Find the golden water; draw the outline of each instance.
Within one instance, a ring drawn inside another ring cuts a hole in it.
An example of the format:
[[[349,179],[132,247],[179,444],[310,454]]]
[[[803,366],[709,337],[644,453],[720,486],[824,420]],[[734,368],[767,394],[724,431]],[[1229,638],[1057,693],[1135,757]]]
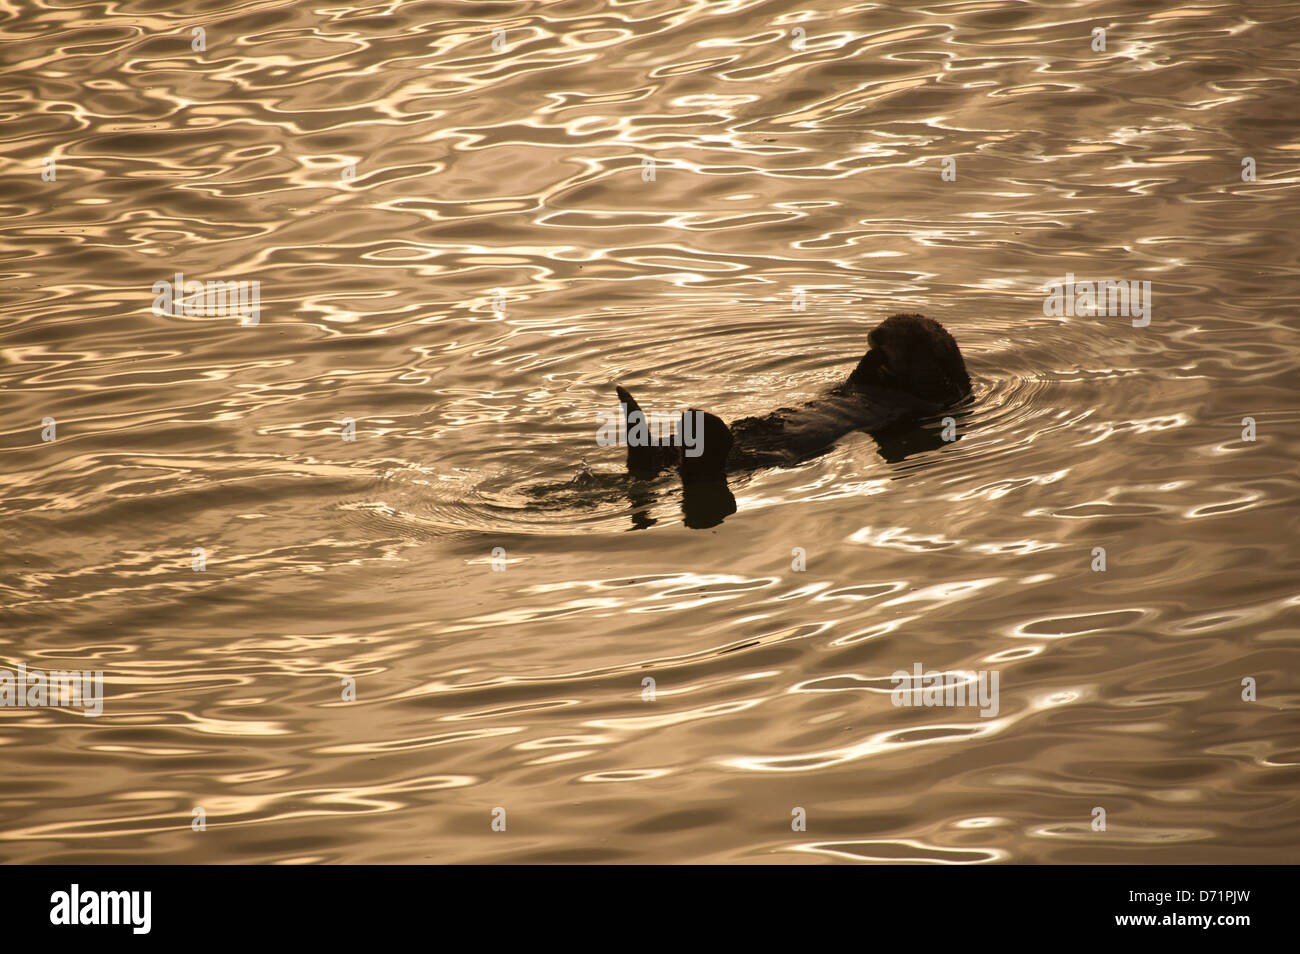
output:
[[[0,708],[0,859],[27,862],[1284,862],[1300,845],[1296,534],[1300,20],[1292,3],[972,2],[902,4],[685,0],[498,3],[10,1],[0,4],[0,483],[0,669],[103,670],[105,710]],[[977,388],[956,440],[888,460],[864,433],[803,466],[734,478],[738,512],[708,531],[683,526],[677,482],[667,475],[636,501],[568,480],[619,471],[620,454],[593,437],[618,381],[650,408],[706,407],[729,420],[809,398],[853,367],[872,324],[898,310],[940,319],[961,343]],[[892,706],[889,674],[913,668],[999,671],[1000,711]],[[1043,284],[1064,277],[1152,282],[1152,318],[1044,316]],[[153,283],[186,279],[260,281],[261,318],[153,313]]]

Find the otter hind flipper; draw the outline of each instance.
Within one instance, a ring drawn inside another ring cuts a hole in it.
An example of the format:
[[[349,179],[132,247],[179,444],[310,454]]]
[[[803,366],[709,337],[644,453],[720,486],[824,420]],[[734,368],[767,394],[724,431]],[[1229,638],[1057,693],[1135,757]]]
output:
[[[621,415],[620,438],[627,447],[627,467],[630,474],[639,477],[652,477],[675,463],[675,448],[659,446],[650,440],[650,420],[634,398],[625,388],[616,385],[616,392],[625,412]]]
[[[628,412],[635,411],[641,411],[640,406],[629,392],[621,386],[616,385],[615,389],[620,402],[626,406]]]

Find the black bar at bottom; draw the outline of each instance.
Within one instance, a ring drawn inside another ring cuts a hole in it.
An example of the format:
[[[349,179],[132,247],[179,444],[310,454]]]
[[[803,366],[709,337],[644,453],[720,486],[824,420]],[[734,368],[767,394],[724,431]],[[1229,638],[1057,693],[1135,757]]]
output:
[[[812,944],[849,931],[867,945],[883,939],[973,941],[1095,938],[1187,941],[1197,936],[1217,945],[1246,940],[1258,927],[1291,935],[1290,885],[1295,869],[1283,867],[858,866],[860,870],[756,867],[293,867],[289,866],[97,867],[0,867],[0,914],[8,942],[24,938],[127,944],[187,941],[244,943],[282,937],[297,944],[386,943],[392,933],[460,945],[466,932],[494,945],[511,934],[549,943],[582,936],[611,943],[703,944],[696,923],[732,942],[751,933],[767,944],[786,930]]]

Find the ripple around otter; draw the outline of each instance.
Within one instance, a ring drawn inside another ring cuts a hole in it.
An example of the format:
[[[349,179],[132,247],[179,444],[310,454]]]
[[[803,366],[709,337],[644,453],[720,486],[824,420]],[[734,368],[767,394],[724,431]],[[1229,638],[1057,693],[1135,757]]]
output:
[[[1293,123],[1300,24],[1285,5],[1224,3],[1152,10],[1120,0],[872,6],[682,3],[517,3],[513,8],[213,1],[203,8],[208,50],[191,50],[192,11],[167,6],[34,3],[0,13],[6,33],[0,345],[0,668],[103,669],[106,711],[11,709],[1,723],[0,857],[21,863],[369,862],[1291,863],[1300,844],[1295,776],[1296,512],[1300,275],[1293,264],[1298,178]],[[928,314],[953,332],[971,369],[976,399],[955,413],[956,441],[935,440],[939,422],[889,448],[859,433],[796,469],[760,469],[732,480],[737,512],[708,530],[686,527],[676,479],[629,488],[619,449],[596,444],[596,416],[621,382],[652,408],[704,407],[729,421],[813,398],[853,368],[871,325],[896,311]],[[890,674],[918,665],[938,673],[1000,672],[999,712],[892,706]],[[152,284],[174,276],[261,282],[261,319],[152,314]],[[1152,282],[1153,318],[1045,316],[1043,284],[1065,277]],[[498,805],[526,846],[489,832]],[[208,810],[209,834],[197,842],[189,827],[195,806]],[[1110,25],[1107,51],[1090,49],[1095,24]],[[808,810],[808,832],[789,831],[793,806]]]

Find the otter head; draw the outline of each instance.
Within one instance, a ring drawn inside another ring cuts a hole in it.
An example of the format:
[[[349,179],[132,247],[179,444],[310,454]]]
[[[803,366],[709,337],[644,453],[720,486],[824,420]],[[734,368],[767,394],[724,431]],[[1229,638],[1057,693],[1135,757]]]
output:
[[[956,402],[971,392],[970,380],[956,342],[938,322],[916,314],[896,314],[878,325],[868,336],[870,349],[849,377],[848,386],[856,388],[872,386],[901,391],[918,398],[944,405]]]
[[[733,444],[733,437],[727,425],[718,417],[710,413],[692,409],[682,413],[678,426],[679,443],[678,470],[684,484],[725,480],[727,459]]]

